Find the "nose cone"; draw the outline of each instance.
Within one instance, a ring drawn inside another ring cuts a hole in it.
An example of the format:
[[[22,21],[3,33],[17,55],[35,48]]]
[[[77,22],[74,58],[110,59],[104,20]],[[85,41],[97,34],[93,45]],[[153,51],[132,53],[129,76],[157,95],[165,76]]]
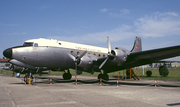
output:
[[[12,48],[7,48],[9,49],[4,50],[3,54],[6,58],[10,58],[11,60],[12,56]]]

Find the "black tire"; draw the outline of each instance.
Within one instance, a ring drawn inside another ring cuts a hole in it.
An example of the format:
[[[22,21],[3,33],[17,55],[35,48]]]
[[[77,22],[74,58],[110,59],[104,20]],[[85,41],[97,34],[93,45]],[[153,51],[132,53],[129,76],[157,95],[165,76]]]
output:
[[[99,74],[98,77],[99,80],[101,78],[102,80],[103,74]]]
[[[103,80],[104,80],[108,81],[109,80],[109,76],[107,74],[103,74]]]
[[[70,80],[72,77],[73,76],[69,73],[64,73],[63,75],[63,79],[66,80]]]

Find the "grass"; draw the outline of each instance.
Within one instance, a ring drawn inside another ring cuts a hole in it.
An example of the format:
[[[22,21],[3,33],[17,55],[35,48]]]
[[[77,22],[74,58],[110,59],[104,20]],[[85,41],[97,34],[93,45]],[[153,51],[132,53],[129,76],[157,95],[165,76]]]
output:
[[[176,81],[180,81],[180,68],[176,68],[178,69],[168,69],[169,71],[169,75],[167,77],[163,77],[159,75],[159,70],[157,69],[145,69],[144,72],[144,76],[143,74],[143,70],[141,69],[134,69],[134,70],[139,77],[140,75],[140,79],[152,79],[163,80],[167,81],[165,80]],[[8,75],[12,75],[13,72],[8,70],[0,70],[0,74]],[[99,74],[99,72],[94,72],[96,73],[92,74],[89,73],[84,72],[80,75],[92,76],[96,76],[96,78]],[[63,75],[64,72],[55,71],[51,71],[50,75]],[[118,77],[118,73],[119,72],[111,72],[113,73],[108,73],[109,77]],[[146,72],[147,70],[151,70],[152,71],[152,75],[151,77],[147,77],[146,74]],[[123,77],[123,74],[125,74],[125,70],[119,71],[120,75],[119,76],[122,77]],[[73,70],[71,69],[70,71],[72,75],[75,75],[75,70]],[[38,75],[37,73],[36,75]],[[45,75],[47,75],[46,73]]]
[[[0,74],[8,75],[12,75],[14,73],[12,71],[6,70],[0,70]]]
[[[166,77],[160,76],[159,74],[159,70],[157,69],[148,69],[144,71],[151,70],[152,72],[152,76],[151,77],[147,77],[145,73],[145,75],[141,75],[141,79],[152,79],[165,80],[179,81],[180,81],[180,69],[168,69],[169,71],[169,75]]]

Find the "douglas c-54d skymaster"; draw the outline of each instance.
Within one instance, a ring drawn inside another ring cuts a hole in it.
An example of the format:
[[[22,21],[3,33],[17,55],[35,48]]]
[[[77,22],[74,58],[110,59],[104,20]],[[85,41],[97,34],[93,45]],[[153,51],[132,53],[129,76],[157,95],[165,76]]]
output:
[[[69,70],[70,68],[72,69],[76,69],[76,74],[78,68],[78,71],[83,71],[91,73],[96,72],[100,72],[100,73],[97,78],[102,78],[108,81],[109,77],[107,74],[108,73],[120,70],[126,69],[143,65],[153,63],[160,60],[173,57],[178,56],[180,55],[180,45],[176,46],[169,47],[157,49],[142,51],[141,38],[136,36],[135,40],[134,45],[131,51],[128,50],[121,47],[116,47],[115,49],[111,49],[111,47],[109,37],[107,37],[107,47],[109,48],[104,48],[86,45],[68,42],[55,40],[51,39],[44,39],[44,38],[28,40],[24,42],[23,46],[19,46],[6,49],[3,53],[4,56],[11,59],[11,60],[14,59],[22,63],[24,68],[25,65],[31,66],[35,66],[38,69],[42,67],[46,67],[49,69],[57,69],[60,71],[64,71],[63,77],[65,79],[71,79],[72,76]],[[66,73],[65,70],[66,70],[68,71]],[[103,72],[100,71],[103,70]]]

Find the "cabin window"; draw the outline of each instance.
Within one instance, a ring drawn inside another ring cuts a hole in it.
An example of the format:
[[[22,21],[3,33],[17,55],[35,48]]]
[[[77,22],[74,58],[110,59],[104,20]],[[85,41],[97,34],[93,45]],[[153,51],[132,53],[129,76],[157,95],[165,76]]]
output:
[[[96,56],[95,52],[93,55]]]
[[[34,43],[32,42],[26,42],[22,45],[25,46],[33,46]]]
[[[58,44],[61,45],[61,43]]]
[[[101,57],[100,53],[98,56]]]
[[[71,54],[73,54],[73,51],[71,51]]]
[[[105,57],[105,55],[102,56]]]

